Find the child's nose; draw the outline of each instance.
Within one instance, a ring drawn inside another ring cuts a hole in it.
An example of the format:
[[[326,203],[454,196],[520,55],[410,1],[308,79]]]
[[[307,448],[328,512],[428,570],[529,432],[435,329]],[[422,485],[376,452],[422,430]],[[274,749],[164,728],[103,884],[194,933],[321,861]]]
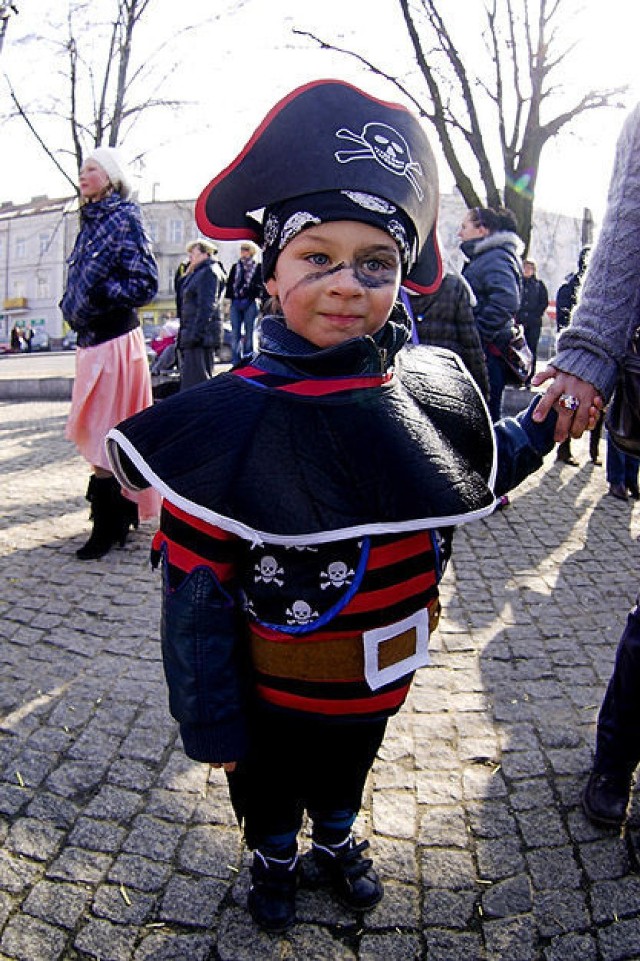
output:
[[[332,272],[332,284],[333,288],[342,292],[346,292],[360,291],[362,287],[353,265],[344,263]]]

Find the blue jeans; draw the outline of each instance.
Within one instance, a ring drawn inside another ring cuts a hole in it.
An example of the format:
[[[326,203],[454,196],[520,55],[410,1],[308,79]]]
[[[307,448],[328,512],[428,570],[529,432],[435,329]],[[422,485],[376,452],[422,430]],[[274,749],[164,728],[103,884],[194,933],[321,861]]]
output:
[[[608,484],[615,485],[621,485],[627,488],[634,488],[638,486],[638,478],[640,463],[638,459],[619,451],[608,437],[607,439],[606,472]]]
[[[243,336],[243,326],[244,328],[244,349],[243,353],[248,354],[253,352],[253,333],[254,325],[258,312],[258,306],[255,300],[245,301],[231,300],[230,317],[232,332],[232,363],[237,363],[241,356],[240,343]]]

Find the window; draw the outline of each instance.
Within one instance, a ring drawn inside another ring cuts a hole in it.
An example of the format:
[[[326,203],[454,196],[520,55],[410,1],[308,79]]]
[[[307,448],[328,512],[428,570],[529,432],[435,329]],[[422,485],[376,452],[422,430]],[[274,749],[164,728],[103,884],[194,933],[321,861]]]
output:
[[[47,299],[50,295],[49,274],[38,274],[37,279],[37,298],[42,299]]]
[[[176,244],[182,244],[184,237],[184,226],[182,220],[169,220],[169,243]]]
[[[26,283],[24,279],[15,279],[13,283],[13,297],[27,297],[26,288]]]
[[[24,259],[26,255],[26,242],[24,238],[16,238],[15,253],[16,259]]]
[[[150,240],[154,244],[158,242],[158,224],[156,220],[150,220],[146,222],[146,227]]]
[[[47,253],[49,247],[50,239],[49,235],[45,233],[41,233],[39,236],[39,252],[41,256]]]

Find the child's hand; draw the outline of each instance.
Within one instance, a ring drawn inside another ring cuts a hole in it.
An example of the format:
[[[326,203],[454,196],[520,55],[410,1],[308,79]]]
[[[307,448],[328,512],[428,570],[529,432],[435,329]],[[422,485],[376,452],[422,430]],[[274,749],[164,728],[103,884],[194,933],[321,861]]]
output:
[[[211,766],[218,769],[223,768],[225,772],[231,772],[235,770],[238,763],[234,761],[232,762],[214,763],[213,762]]]

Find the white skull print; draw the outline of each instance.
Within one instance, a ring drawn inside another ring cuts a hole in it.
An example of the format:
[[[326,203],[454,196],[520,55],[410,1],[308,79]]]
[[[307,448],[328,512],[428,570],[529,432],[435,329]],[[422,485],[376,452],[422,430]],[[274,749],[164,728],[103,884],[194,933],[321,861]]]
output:
[[[321,579],[321,590],[331,587],[342,588],[345,584],[348,585],[352,583],[352,579],[355,574],[354,570],[349,568],[347,564],[342,561],[336,561],[329,564],[326,571],[322,571],[320,575]]]
[[[255,576],[254,579],[255,583],[262,582],[266,584],[274,583],[278,586],[283,586],[284,580],[280,579],[278,575],[284,574],[284,570],[273,556],[269,555],[265,555],[261,559],[259,564],[254,565]]]
[[[290,625],[298,624],[303,625],[307,624],[313,619],[319,616],[318,611],[313,611],[311,607],[306,601],[300,599],[293,602],[292,606],[286,610],[288,617],[287,623]]]

